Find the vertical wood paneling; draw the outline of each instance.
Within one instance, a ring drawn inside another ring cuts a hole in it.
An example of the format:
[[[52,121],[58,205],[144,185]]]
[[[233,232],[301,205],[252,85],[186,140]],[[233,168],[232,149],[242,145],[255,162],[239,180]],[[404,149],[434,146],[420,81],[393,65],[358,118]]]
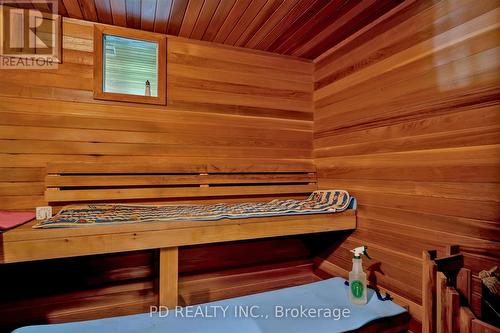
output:
[[[342,8],[343,1],[339,0],[331,0],[333,1],[325,2],[321,3],[321,10],[314,10],[310,9],[309,12],[300,19],[301,25],[285,38],[283,38],[281,43],[276,43],[272,51],[279,52],[287,52],[297,44],[303,36],[307,34],[313,28],[318,25],[321,21],[328,17],[335,16],[336,12]]]
[[[190,0],[173,0],[171,8],[167,33],[171,35],[178,35],[182,24],[189,1]]]
[[[155,18],[154,23],[154,32],[161,33],[165,34],[167,31],[169,19],[169,16],[173,0],[158,0],[158,2],[156,6]]]
[[[232,7],[228,14],[223,23],[212,40],[215,42],[222,43],[226,40],[229,35],[236,27],[237,23],[244,14],[247,8],[251,5],[251,1],[236,0],[236,3]]]
[[[125,3],[125,7],[126,17],[127,27],[136,29],[140,29],[141,27],[141,0],[126,0]]]
[[[353,1],[295,0],[126,0],[57,0],[61,3],[59,13],[64,16],[96,22],[116,25],[190,38],[271,51],[283,54],[297,55],[312,59],[357,31],[398,4],[401,0],[364,1],[360,3]],[[49,11],[48,7],[42,4],[28,4],[29,8],[36,8],[43,11]],[[13,4],[24,8],[25,4]]]
[[[331,41],[337,38],[337,43],[345,38],[339,30],[349,24],[354,25],[350,20],[356,20],[361,21],[363,16],[367,16],[374,9],[370,7],[377,3],[373,0],[371,1],[365,1],[357,3],[354,3],[350,6],[346,6],[340,11],[341,15],[337,16],[333,19],[329,19],[324,28],[323,28],[318,32],[310,32],[309,40],[299,44],[301,47],[297,47],[293,54],[303,56],[309,52],[313,54],[317,54],[317,52],[312,52],[311,50],[314,46],[318,46],[318,41],[326,37],[324,36],[329,36]],[[357,30],[354,26],[353,30]]]
[[[254,48],[276,27],[277,27],[279,23],[283,21],[287,14],[291,12],[294,7],[298,4],[299,0],[292,0],[288,1],[283,1],[279,7],[276,10],[258,29],[254,34],[250,36],[244,47],[249,47]]]
[[[211,22],[216,11],[221,3],[221,0],[215,0],[213,1],[205,1],[199,14],[190,36],[190,38],[195,39],[201,40]]]
[[[97,13],[98,21],[103,23],[106,24],[113,24],[113,20],[112,17],[110,0],[102,0],[100,1],[96,1],[95,4]]]
[[[96,6],[94,0],[88,0],[80,2],[79,1],[83,17],[87,20],[95,22],[98,21],[98,18],[96,10]]]
[[[157,0],[141,0],[141,29],[144,30],[150,31],[154,31],[154,26],[156,14],[157,7],[159,3],[158,2]]]
[[[68,15],[68,11],[67,11],[65,6],[63,0],[58,0],[58,11],[61,16],[67,17]]]
[[[379,284],[417,303],[421,303],[421,252],[426,249],[437,249],[442,256],[447,245],[459,244],[466,255],[482,259],[481,263],[470,267],[477,280],[477,273],[500,262],[499,242],[500,220],[500,112],[498,96],[499,74],[498,1],[466,1],[414,2],[406,1],[392,14],[377,20],[361,33],[354,35],[315,60],[315,93],[314,154],[321,188],[345,188],[359,199],[358,228],[343,243],[324,253],[322,257],[350,271],[349,248],[364,244],[380,253],[371,254],[375,262],[380,262],[382,274],[375,273]],[[472,302],[475,312],[480,311],[478,300],[480,296],[476,291]]]
[[[182,37],[190,37],[190,36],[197,21],[204,3],[204,0],[190,0],[186,9],[179,33],[178,35]]]
[[[115,25],[125,27],[127,26],[126,13],[125,4],[125,0],[110,0],[110,5],[113,21],[113,25]]]
[[[324,8],[328,6],[329,2],[325,2],[320,0],[312,1],[303,2],[303,6],[297,6],[290,16],[289,25],[283,24],[279,29],[274,39],[265,49],[273,52],[277,52],[276,50],[288,40],[290,40],[291,36],[297,33],[298,30],[303,28],[308,22],[314,22],[310,19],[321,12]]]
[[[265,5],[261,9],[251,22],[246,28],[243,32],[238,38],[238,40],[232,45],[242,46],[246,44],[247,42],[255,33],[264,24],[283,2],[283,0],[273,0],[271,1],[267,1]]]
[[[78,0],[63,0],[63,3],[67,12],[70,17],[79,19],[83,19],[83,15],[81,10],[79,4]]]
[[[242,16],[239,18],[238,23],[233,26],[231,31],[223,43],[227,44],[234,45],[239,37],[240,37],[262,9],[265,5],[267,1],[265,0],[254,0],[250,4],[245,10]]]
[[[227,16],[230,12],[237,1],[238,0],[221,0],[208,25],[201,39],[208,41],[213,41],[216,35],[223,24]]]
[[[300,0],[283,18],[278,25],[277,25],[269,32],[266,35],[255,47],[262,50],[268,50],[278,38],[288,30],[291,29],[292,25],[306,12],[309,6],[317,6],[318,0]]]

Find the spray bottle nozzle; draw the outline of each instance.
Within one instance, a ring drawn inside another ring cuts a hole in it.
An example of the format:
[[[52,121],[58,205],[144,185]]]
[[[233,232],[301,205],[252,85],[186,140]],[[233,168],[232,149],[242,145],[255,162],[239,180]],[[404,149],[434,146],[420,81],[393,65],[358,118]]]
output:
[[[361,258],[361,255],[365,255],[367,258],[371,259],[367,252],[367,246],[361,246],[349,251],[353,253],[354,253],[354,257],[357,259]]]

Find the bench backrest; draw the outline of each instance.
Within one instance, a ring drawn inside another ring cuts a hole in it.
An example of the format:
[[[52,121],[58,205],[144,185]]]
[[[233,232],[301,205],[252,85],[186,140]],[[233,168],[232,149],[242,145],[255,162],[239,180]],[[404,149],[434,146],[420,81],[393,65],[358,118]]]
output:
[[[62,202],[103,201],[125,201],[171,198],[197,198],[218,197],[272,195],[305,194],[317,189],[315,168],[312,164],[301,162],[288,162],[268,164],[246,164],[242,163],[220,164],[187,164],[127,163],[123,163],[49,163],[47,169],[45,198],[48,203]]]

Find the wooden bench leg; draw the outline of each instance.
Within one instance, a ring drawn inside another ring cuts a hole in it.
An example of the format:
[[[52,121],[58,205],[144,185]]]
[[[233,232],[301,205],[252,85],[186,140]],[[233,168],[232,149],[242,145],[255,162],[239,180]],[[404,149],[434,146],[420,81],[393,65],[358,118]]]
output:
[[[171,247],[169,248],[161,248],[160,251],[159,276],[159,306],[166,306],[170,308],[177,306],[178,302],[178,247]]]
[[[422,303],[423,307],[422,320],[422,333],[436,333],[436,287],[436,282],[437,266],[434,261],[437,255],[436,251],[423,251],[423,261],[422,284]]]

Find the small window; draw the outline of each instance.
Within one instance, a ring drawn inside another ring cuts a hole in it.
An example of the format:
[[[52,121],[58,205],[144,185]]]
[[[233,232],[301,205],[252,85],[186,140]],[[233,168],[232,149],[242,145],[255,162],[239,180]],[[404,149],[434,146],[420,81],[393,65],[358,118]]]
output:
[[[94,39],[95,53],[94,74],[94,98],[99,99],[158,104],[165,104],[166,88],[165,68],[166,64],[166,38],[162,35],[132,30],[123,28],[96,26]]]
[[[109,35],[104,35],[104,44],[103,65],[104,69],[103,84],[103,91],[106,92],[140,95],[158,97],[158,44],[153,42],[132,39]]]

